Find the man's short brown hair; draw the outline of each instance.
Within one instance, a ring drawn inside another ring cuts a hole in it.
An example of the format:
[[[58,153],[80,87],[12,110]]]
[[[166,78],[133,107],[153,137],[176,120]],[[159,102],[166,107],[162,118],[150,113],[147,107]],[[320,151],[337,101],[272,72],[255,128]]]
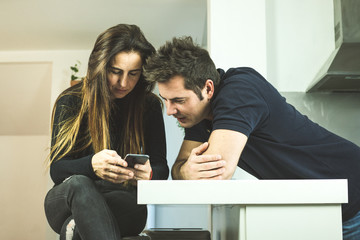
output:
[[[144,74],[148,82],[166,82],[176,76],[182,76],[184,79],[186,89],[192,90],[196,93],[200,100],[202,100],[201,90],[205,85],[206,80],[211,79],[216,87],[219,83],[220,79],[219,73],[217,71],[214,63],[210,57],[208,52],[194,43],[191,37],[184,37],[180,38],[174,38],[170,41],[166,42],[155,54],[148,58],[144,67]]]

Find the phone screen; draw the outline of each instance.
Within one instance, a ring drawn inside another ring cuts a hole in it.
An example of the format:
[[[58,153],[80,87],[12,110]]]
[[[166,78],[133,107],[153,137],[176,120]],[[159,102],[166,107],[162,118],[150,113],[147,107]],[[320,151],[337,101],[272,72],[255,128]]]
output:
[[[149,158],[149,156],[144,154],[127,154],[125,157],[125,161],[127,161],[128,165],[128,167],[134,168],[134,165],[137,164],[145,164],[145,163]]]

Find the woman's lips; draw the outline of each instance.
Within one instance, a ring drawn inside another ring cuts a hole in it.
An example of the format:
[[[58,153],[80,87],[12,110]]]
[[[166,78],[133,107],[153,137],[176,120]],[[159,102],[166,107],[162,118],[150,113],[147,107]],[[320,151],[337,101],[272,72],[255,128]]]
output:
[[[119,93],[124,93],[128,91],[125,89],[115,89],[115,91]]]

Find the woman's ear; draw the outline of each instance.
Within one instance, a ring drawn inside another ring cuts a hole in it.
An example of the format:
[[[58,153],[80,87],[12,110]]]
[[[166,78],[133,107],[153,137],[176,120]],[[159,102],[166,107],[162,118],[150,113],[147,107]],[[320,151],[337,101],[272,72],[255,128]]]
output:
[[[207,79],[205,83],[205,87],[207,98],[210,99],[213,97],[214,93],[214,84],[212,80],[211,79]]]

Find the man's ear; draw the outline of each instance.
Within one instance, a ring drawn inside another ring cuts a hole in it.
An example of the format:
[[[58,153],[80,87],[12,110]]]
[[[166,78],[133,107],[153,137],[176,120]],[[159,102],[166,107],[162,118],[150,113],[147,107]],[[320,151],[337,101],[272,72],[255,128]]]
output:
[[[211,79],[207,79],[205,83],[205,90],[206,90],[205,94],[207,95],[208,99],[211,99],[213,97],[214,93],[214,84],[212,80]]]

